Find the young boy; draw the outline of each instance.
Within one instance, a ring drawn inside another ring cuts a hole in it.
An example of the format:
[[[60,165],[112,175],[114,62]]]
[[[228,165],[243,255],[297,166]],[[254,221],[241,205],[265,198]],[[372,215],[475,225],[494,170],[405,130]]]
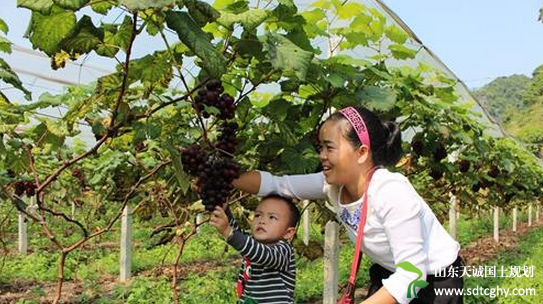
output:
[[[296,270],[293,247],[290,242],[295,234],[297,224],[300,216],[299,211],[292,201],[279,195],[268,195],[262,199],[254,213],[254,219],[251,225],[252,236],[244,234],[240,229],[228,208],[224,210],[217,206],[213,212],[210,222],[225,238],[227,242],[242,254],[244,258],[240,271],[237,288],[239,303],[283,303],[287,304],[294,303],[294,294]]]

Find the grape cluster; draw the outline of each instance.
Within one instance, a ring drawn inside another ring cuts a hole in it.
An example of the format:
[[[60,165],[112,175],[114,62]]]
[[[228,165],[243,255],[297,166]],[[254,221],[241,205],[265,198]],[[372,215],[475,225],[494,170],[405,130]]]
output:
[[[182,150],[181,157],[182,164],[185,171],[194,176],[197,176],[201,178],[198,174],[199,172],[203,172],[205,168],[204,165],[207,157],[201,146],[194,144]]]
[[[233,158],[236,148],[236,146],[239,142],[236,137],[236,133],[239,127],[237,123],[226,121],[235,117],[236,106],[233,97],[227,94],[223,94],[224,88],[218,80],[210,80],[204,88],[200,90],[194,100],[194,107],[204,118],[208,118],[212,115],[207,111],[206,107],[216,107],[220,112],[214,116],[221,121],[219,128],[218,127],[219,134],[216,141],[210,144],[211,150],[198,144],[194,144],[185,148],[181,152],[181,159],[184,170],[188,172],[191,176],[197,177],[200,189],[200,195],[206,210],[211,211],[218,205],[223,205],[227,200],[233,188],[232,181],[240,175],[241,167]]]
[[[36,185],[36,184],[30,181],[18,181],[14,183],[14,191],[15,195],[20,196],[26,193],[27,198],[35,195]]]
[[[215,158],[211,157],[206,164],[206,171],[209,170],[210,174],[206,173],[206,178],[204,179],[204,183],[201,189],[201,198],[206,210],[211,211],[218,205],[220,206],[226,202],[230,194],[233,189],[232,182],[235,178],[239,177],[241,167],[235,161],[228,159]]]
[[[240,141],[236,138],[236,132],[238,129],[238,124],[234,122],[225,122],[221,125],[220,129],[220,134],[214,147],[219,150],[220,155],[227,157],[231,155],[235,152],[236,146]]]
[[[224,120],[234,118],[235,114],[236,108],[233,97],[228,94],[223,94],[224,88],[218,80],[211,80],[206,84],[205,88],[200,89],[197,95],[194,99],[194,107],[197,112],[201,113],[204,118],[208,118],[212,115],[206,111],[205,107],[213,107],[217,108],[220,112],[217,117]]]
[[[184,169],[192,175],[198,177],[199,181],[203,183],[200,192],[202,200],[206,210],[211,211],[218,205],[224,204],[233,188],[232,181],[240,175],[241,169],[240,165],[235,161],[229,158],[218,157],[217,155],[210,154],[206,154],[202,147],[198,145],[191,145],[182,151],[181,156]]]

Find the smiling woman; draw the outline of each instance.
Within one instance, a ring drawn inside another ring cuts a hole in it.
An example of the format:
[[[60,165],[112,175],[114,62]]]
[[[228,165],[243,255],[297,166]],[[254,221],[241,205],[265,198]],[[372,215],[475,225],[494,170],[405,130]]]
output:
[[[364,235],[362,249],[374,263],[370,270],[371,283],[368,298],[364,303],[462,303],[462,296],[435,296],[434,287],[463,287],[462,278],[449,278],[439,282],[431,274],[440,269],[460,266],[462,261],[458,254],[460,245],[452,239],[439,222],[425,201],[421,198],[405,176],[388,170],[383,166],[394,166],[401,156],[401,141],[399,127],[393,122],[382,123],[375,114],[364,108],[348,107],[330,116],[321,127],[319,134],[319,153],[323,171],[315,174],[280,176],[275,176],[263,171],[246,172],[232,184],[243,191],[265,195],[272,193],[300,199],[326,199],[331,203],[339,221],[345,226],[350,238],[354,241],[363,228]],[[366,195],[368,214],[365,226],[359,227],[360,219],[365,213],[361,212]],[[405,265],[409,265],[418,272],[406,270]]]

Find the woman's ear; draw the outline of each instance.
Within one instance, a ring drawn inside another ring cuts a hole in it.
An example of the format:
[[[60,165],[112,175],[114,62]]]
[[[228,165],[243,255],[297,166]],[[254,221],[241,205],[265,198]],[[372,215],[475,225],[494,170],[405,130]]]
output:
[[[366,145],[362,145],[357,149],[358,159],[358,164],[362,164],[367,162],[370,156],[370,151]]]

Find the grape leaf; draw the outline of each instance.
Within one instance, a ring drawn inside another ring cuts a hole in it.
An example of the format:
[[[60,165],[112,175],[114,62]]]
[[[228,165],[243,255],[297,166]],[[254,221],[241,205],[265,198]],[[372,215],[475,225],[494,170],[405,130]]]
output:
[[[396,94],[394,91],[384,88],[373,86],[365,86],[357,91],[356,95],[358,99],[366,106],[372,110],[376,111],[385,112],[391,109],[395,106],[396,100]]]
[[[27,8],[35,12],[40,12],[41,14],[46,15],[50,14],[52,8],[54,4],[53,0],[17,0],[17,7],[22,7]]]
[[[203,61],[203,67],[211,77],[218,78],[226,72],[226,60],[222,54],[216,49],[214,47],[209,38],[186,12],[178,12],[168,11],[166,17],[166,21],[169,28],[177,32],[180,40]]]
[[[104,38],[104,33],[103,29],[95,27],[90,17],[86,15],[79,20],[70,35],[61,41],[61,48],[66,51],[71,55],[80,54],[85,54],[90,52],[96,48],[100,44],[101,44]]]
[[[80,9],[86,5],[90,0],[53,0],[54,3],[63,8],[68,9],[74,11],[76,11]]]
[[[8,25],[0,18],[0,31],[4,32],[6,34],[8,33],[9,29]]]
[[[120,0],[118,4],[123,5],[131,11],[144,10],[148,8],[160,8],[171,7],[175,6],[176,2],[176,0]]]
[[[38,48],[42,50],[47,54],[51,56],[60,51],[60,42],[69,35],[75,25],[76,17],[74,12],[55,9],[51,13],[50,15],[43,15],[37,12],[32,12],[32,20],[30,40],[34,48]]]
[[[295,76],[301,80],[305,80],[309,66],[314,55],[314,53],[303,50],[286,38],[281,35],[273,33],[268,33],[266,42],[264,45],[264,50],[267,51],[267,55],[275,69],[282,71],[288,75],[290,74]]]
[[[31,92],[26,89],[17,75],[11,68],[6,61],[4,61],[1,57],[0,59],[0,80],[1,80],[12,85],[24,93],[27,100],[31,100]]]
[[[232,29],[235,23],[241,23],[245,30],[251,30],[257,27],[265,21],[270,15],[270,11],[261,9],[254,9],[239,14],[231,13],[222,13],[219,19],[217,19],[217,22],[227,28]]]

